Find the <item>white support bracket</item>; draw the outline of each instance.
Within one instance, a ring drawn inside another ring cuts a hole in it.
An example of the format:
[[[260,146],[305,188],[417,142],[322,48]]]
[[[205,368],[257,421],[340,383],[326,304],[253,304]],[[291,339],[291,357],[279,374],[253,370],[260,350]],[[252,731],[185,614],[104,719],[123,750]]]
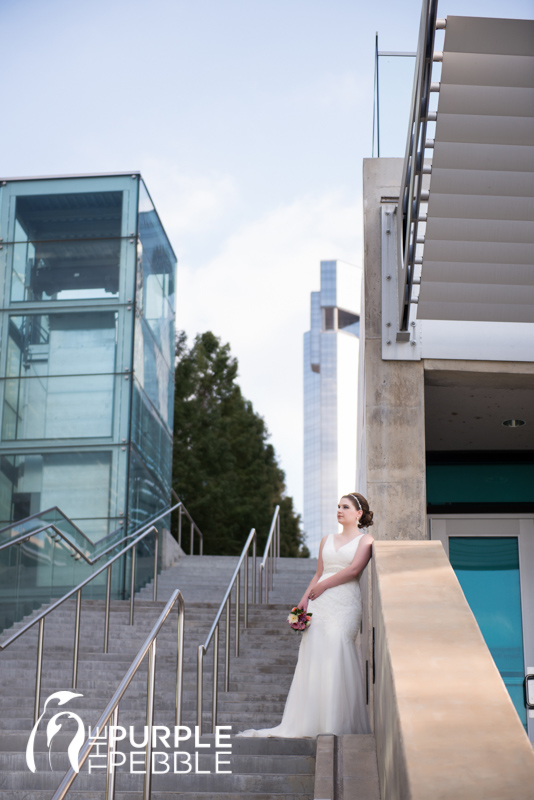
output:
[[[382,285],[382,321],[381,325],[382,341],[382,360],[406,360],[412,361],[421,359],[421,326],[413,315],[406,332],[399,331],[398,308],[399,308],[398,267],[397,248],[398,244],[397,227],[398,221],[397,204],[391,203],[383,203],[380,210],[381,218],[381,263]]]

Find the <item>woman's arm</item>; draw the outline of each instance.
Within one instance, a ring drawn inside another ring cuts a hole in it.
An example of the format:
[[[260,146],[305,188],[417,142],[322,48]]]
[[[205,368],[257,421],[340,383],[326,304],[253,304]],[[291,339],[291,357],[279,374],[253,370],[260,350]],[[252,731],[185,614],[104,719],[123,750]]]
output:
[[[347,567],[332,575],[323,581],[315,584],[313,600],[320,596],[326,590],[333,587],[355,579],[363,570],[371,558],[373,538],[370,534],[366,534],[360,541],[354,558],[351,564]]]
[[[306,611],[308,604],[309,594],[311,590],[318,582],[323,573],[323,569],[322,552],[327,536],[324,536],[321,541],[318,555],[317,570],[313,577],[302,598],[298,605],[298,607]]]

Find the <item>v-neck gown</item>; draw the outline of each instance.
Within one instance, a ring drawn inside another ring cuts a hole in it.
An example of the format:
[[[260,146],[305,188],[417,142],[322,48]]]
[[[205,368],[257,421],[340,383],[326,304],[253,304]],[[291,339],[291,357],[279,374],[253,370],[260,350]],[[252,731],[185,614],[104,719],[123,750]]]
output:
[[[362,616],[362,600],[358,578],[326,590],[317,599],[309,601],[308,609],[313,615],[309,628],[302,633],[298,659],[281,723],[276,727],[257,730],[249,729],[237,735],[252,737],[313,737],[323,733],[371,733],[365,702],[362,667],[356,644]],[[333,534],[329,535],[322,550],[323,572],[320,582],[350,565],[364,532],[336,551]]]

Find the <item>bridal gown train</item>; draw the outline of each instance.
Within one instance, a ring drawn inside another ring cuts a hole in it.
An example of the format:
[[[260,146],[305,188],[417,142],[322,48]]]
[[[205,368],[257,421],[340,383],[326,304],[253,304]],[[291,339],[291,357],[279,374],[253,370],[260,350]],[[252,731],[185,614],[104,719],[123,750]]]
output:
[[[308,609],[313,615],[309,628],[302,632],[297,664],[287,699],[281,723],[276,727],[257,730],[251,729],[240,732],[237,736],[260,737],[314,737],[322,733],[371,733],[364,696],[362,668],[356,645],[362,614],[362,601],[359,580],[355,579],[324,591],[316,600],[309,600]],[[323,573],[319,582],[350,565],[364,533],[335,550],[336,535],[330,533],[323,547]]]

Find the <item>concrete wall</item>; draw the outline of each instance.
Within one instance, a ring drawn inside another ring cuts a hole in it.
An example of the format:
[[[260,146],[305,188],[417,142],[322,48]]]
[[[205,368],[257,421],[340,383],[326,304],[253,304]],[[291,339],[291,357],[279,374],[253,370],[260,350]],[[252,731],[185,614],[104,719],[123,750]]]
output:
[[[358,453],[359,469],[357,485],[368,499],[377,519],[372,533],[378,539],[420,539],[428,537],[426,526],[425,449],[424,428],[424,375],[422,362],[383,361],[381,357],[381,258],[380,205],[386,199],[398,198],[403,159],[365,159],[364,164],[364,300],[363,367],[365,372],[364,411],[359,423],[365,427],[365,448]]]
[[[376,541],[372,560],[373,622],[375,630],[375,733],[382,800],[528,800],[534,793],[534,751],[440,542],[406,541]]]

